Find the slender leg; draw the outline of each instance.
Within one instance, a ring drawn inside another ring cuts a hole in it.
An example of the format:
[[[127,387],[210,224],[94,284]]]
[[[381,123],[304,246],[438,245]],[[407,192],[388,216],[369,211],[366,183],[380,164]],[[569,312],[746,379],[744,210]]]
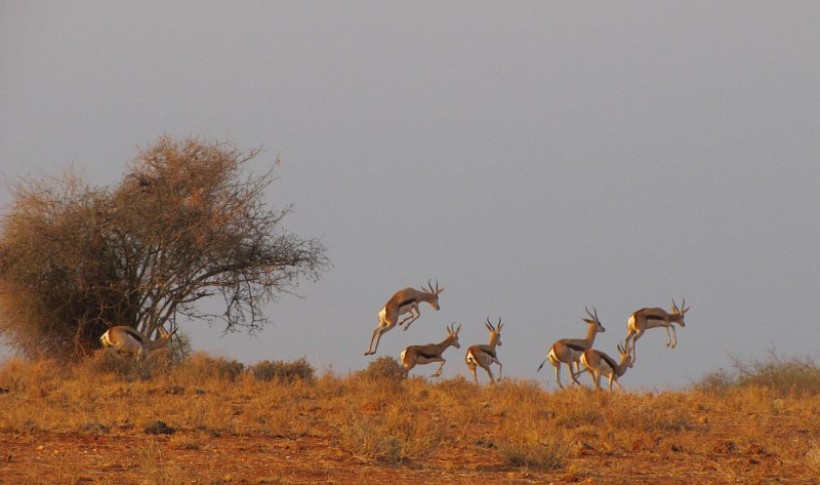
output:
[[[492,385],[493,383],[494,385],[495,381],[492,371],[491,371],[489,366],[484,369],[487,371],[487,372],[491,382]]]
[[[646,330],[642,330],[638,332],[637,332],[634,337],[632,341],[632,345],[633,363],[636,361],[637,357],[636,347],[637,341],[643,334]]]
[[[564,387],[561,382],[560,379],[560,370],[561,364],[559,363],[556,365],[554,364],[555,369],[556,381],[561,389],[565,388]],[[571,368],[570,371],[571,373]]]
[[[446,361],[442,358],[438,359],[429,361],[431,362],[435,362],[440,361],[441,363],[437,370],[430,376],[433,377],[439,377],[441,374]]]
[[[401,323],[405,323],[404,329],[402,330],[406,331],[408,330],[410,326],[415,320],[419,318],[420,314],[417,309],[414,314],[412,308],[410,312],[412,316],[407,318]]]
[[[372,355],[376,352],[382,331],[382,327],[381,325],[376,328],[373,332],[368,350],[364,354],[365,356]],[[374,343],[375,339],[375,348],[373,347]]]

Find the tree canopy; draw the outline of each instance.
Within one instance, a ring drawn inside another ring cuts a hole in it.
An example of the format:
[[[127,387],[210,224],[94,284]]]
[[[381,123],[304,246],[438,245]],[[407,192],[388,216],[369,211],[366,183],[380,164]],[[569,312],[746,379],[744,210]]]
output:
[[[285,230],[281,225],[291,206],[275,211],[268,206],[265,192],[273,183],[275,165],[259,176],[249,172],[248,164],[260,151],[242,152],[229,143],[211,143],[192,138],[178,141],[164,136],[130,161],[120,182],[112,188],[93,188],[72,170],[46,180],[24,179],[12,186],[13,203],[0,223],[0,333],[6,342],[28,356],[46,353],[63,357],[84,356],[99,345],[98,338],[110,325],[129,325],[152,337],[165,324],[175,325],[180,319],[212,322],[220,319],[228,330],[258,330],[269,322],[264,305],[282,292],[291,292],[300,277],[315,279],[328,264],[326,250],[319,239],[305,239]],[[202,302],[218,297],[220,305]]]

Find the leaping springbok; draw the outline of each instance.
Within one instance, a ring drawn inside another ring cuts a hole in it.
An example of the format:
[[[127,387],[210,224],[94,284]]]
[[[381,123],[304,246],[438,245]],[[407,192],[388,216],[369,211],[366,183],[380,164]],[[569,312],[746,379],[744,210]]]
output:
[[[660,307],[647,308],[643,308],[633,313],[630,317],[627,324],[627,335],[624,342],[624,347],[633,354],[633,360],[636,360],[636,342],[644,333],[647,329],[661,327],[665,327],[667,333],[666,346],[674,348],[677,344],[674,322],[685,328],[684,315],[689,309],[685,304],[685,297],[679,308],[672,299],[672,314],[668,313]]]
[[[634,360],[628,351],[619,343],[617,347],[620,357],[620,363],[616,364],[615,360],[603,352],[595,349],[588,349],[580,356],[580,362],[590,374],[596,389],[601,390],[600,381],[601,375],[608,376],[609,390],[612,394],[613,386],[613,381],[622,390],[624,390],[618,380],[627,370],[633,366]]]
[[[368,350],[364,355],[373,355],[376,351],[382,334],[396,326],[406,324],[405,331],[409,328],[410,324],[420,316],[419,303],[426,302],[436,310],[439,310],[438,296],[445,288],[439,289],[438,280],[434,289],[429,279],[428,288],[419,290],[409,287],[398,291],[390,298],[378,314],[379,324],[373,332]],[[410,314],[402,320],[398,321],[399,316],[405,313]]]
[[[481,344],[471,346],[468,350],[465,357],[466,363],[477,385],[478,383],[476,372],[476,367],[480,366],[488,373],[491,383],[495,382],[490,366],[494,363],[499,364],[499,381],[502,377],[503,365],[497,358],[496,347],[502,345],[500,338],[501,331],[503,324],[500,317],[498,322],[495,327],[491,324],[488,316],[486,326],[489,332],[489,343],[485,345]]]
[[[573,339],[569,338],[561,339],[553,343],[548,353],[547,358],[538,366],[538,372],[548,360],[554,366],[556,381],[563,390],[563,385],[560,380],[560,369],[562,363],[566,364],[569,369],[570,375],[575,384],[580,384],[575,376],[579,373],[578,365],[581,355],[588,349],[592,347],[597,333],[602,333],[606,331],[601,323],[597,315],[597,309],[593,308],[593,313],[586,306],[585,309],[590,318],[585,318],[582,320],[588,324],[588,329],[586,337],[582,339]]]
[[[175,327],[169,334],[161,326],[159,330],[160,336],[155,340],[151,340],[135,329],[129,326],[112,326],[100,337],[100,341],[103,347],[109,347],[121,352],[133,353],[139,359],[143,359],[149,352],[170,346],[171,338],[177,330]]]
[[[461,326],[455,327],[455,322],[447,328],[448,336],[441,342],[437,344],[432,343],[424,345],[411,345],[404,349],[401,354],[401,363],[406,375],[415,365],[423,365],[435,362],[440,362],[441,364],[431,377],[439,377],[446,362],[442,355],[445,350],[449,347],[460,348],[458,336]]]

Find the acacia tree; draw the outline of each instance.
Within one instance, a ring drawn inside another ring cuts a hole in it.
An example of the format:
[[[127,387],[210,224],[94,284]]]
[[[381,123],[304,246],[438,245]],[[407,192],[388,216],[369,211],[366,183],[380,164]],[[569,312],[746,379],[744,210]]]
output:
[[[13,205],[0,224],[0,332],[8,343],[27,355],[83,356],[99,345],[97,339],[109,325],[129,325],[152,337],[168,322],[173,326],[180,320],[224,321],[226,330],[258,330],[268,323],[264,305],[282,292],[290,292],[301,276],[314,280],[328,263],[324,246],[318,239],[305,239],[284,230],[281,223],[291,207],[273,211],[266,203],[264,193],[274,180],[273,168],[261,175],[247,173],[248,162],[258,155],[258,150],[242,153],[230,144],[204,142],[197,139],[175,140],[164,136],[132,160],[118,185],[110,189],[93,189],[71,172],[48,182],[25,180],[13,187]],[[219,305],[204,302],[219,297]]]

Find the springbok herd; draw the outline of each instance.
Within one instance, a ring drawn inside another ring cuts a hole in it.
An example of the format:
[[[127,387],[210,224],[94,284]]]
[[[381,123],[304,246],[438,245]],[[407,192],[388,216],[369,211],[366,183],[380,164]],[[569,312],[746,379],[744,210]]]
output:
[[[650,328],[664,327],[667,332],[666,346],[674,348],[677,342],[674,323],[684,327],[684,315],[688,310],[684,299],[679,308],[673,298],[671,314],[659,307],[643,308],[633,313],[627,321],[627,335],[623,343],[618,345],[620,362],[593,347],[596,334],[606,332],[594,307],[592,311],[586,308],[588,318],[582,319],[588,326],[586,337],[561,339],[552,344],[545,359],[538,368],[539,371],[548,360],[555,369],[556,383],[563,388],[560,378],[561,365],[566,364],[573,382],[580,385],[577,377],[585,372],[589,372],[596,388],[600,389],[601,375],[608,378],[610,393],[614,382],[623,390],[618,380],[636,361],[636,341]],[[381,335],[398,325],[407,330],[412,322],[420,317],[419,304],[425,302],[439,311],[439,295],[444,289],[428,281],[428,287],[417,290],[410,287],[400,290],[393,295],[379,312],[379,325],[373,332],[366,356],[375,354]],[[401,364],[406,374],[415,366],[436,362],[441,363],[431,377],[439,377],[446,362],[442,355],[449,346],[460,348],[458,336],[461,326],[454,323],[447,327],[447,336],[441,343],[408,346],[401,354]],[[503,325],[500,318],[495,326],[488,318],[485,325],[489,333],[489,343],[485,345],[473,345],[466,351],[465,362],[477,385],[476,367],[482,367],[487,373],[491,383],[496,382],[490,365],[498,363],[500,380],[503,367],[498,357],[496,348],[501,346],[501,332]],[[405,313],[410,315],[399,321],[399,317]]]
[[[608,378],[610,393],[614,382],[623,390],[618,380],[636,361],[636,342],[647,329],[664,327],[667,333],[666,346],[674,348],[677,342],[674,323],[684,327],[684,315],[689,309],[685,304],[685,298],[679,307],[672,299],[672,314],[658,307],[643,308],[634,312],[629,318],[627,324],[627,334],[623,343],[618,345],[620,363],[603,352],[593,348],[596,335],[605,331],[595,308],[591,311],[586,307],[588,318],[582,319],[588,326],[586,337],[561,339],[553,343],[538,371],[549,361],[555,369],[556,383],[563,388],[560,378],[561,365],[566,364],[573,382],[580,385],[577,377],[585,372],[589,372],[596,388],[600,389],[601,375]],[[391,297],[378,313],[379,325],[374,329],[366,356],[375,354],[382,335],[397,325],[403,326],[406,332],[412,323],[420,317],[419,304],[423,302],[439,310],[439,296],[444,290],[428,281],[428,287],[420,290],[410,287],[399,290]],[[108,329],[100,338],[102,345],[116,350],[135,354],[138,359],[144,358],[147,353],[168,346],[176,329],[169,333],[160,327],[160,337],[153,341],[130,326],[115,326]],[[442,354],[450,347],[460,348],[458,336],[461,326],[454,323],[447,327],[447,336],[442,342],[407,346],[401,353],[401,365],[406,375],[415,366],[436,362],[441,363],[431,377],[439,377],[446,362]],[[487,373],[492,384],[496,381],[490,366],[495,363],[499,366],[499,380],[502,376],[503,365],[498,358],[496,349],[501,346],[501,331],[504,325],[500,318],[494,326],[488,317],[485,325],[489,333],[489,343],[470,346],[466,353],[465,362],[477,385],[476,367],[482,367]],[[400,315],[409,314],[400,321]]]

